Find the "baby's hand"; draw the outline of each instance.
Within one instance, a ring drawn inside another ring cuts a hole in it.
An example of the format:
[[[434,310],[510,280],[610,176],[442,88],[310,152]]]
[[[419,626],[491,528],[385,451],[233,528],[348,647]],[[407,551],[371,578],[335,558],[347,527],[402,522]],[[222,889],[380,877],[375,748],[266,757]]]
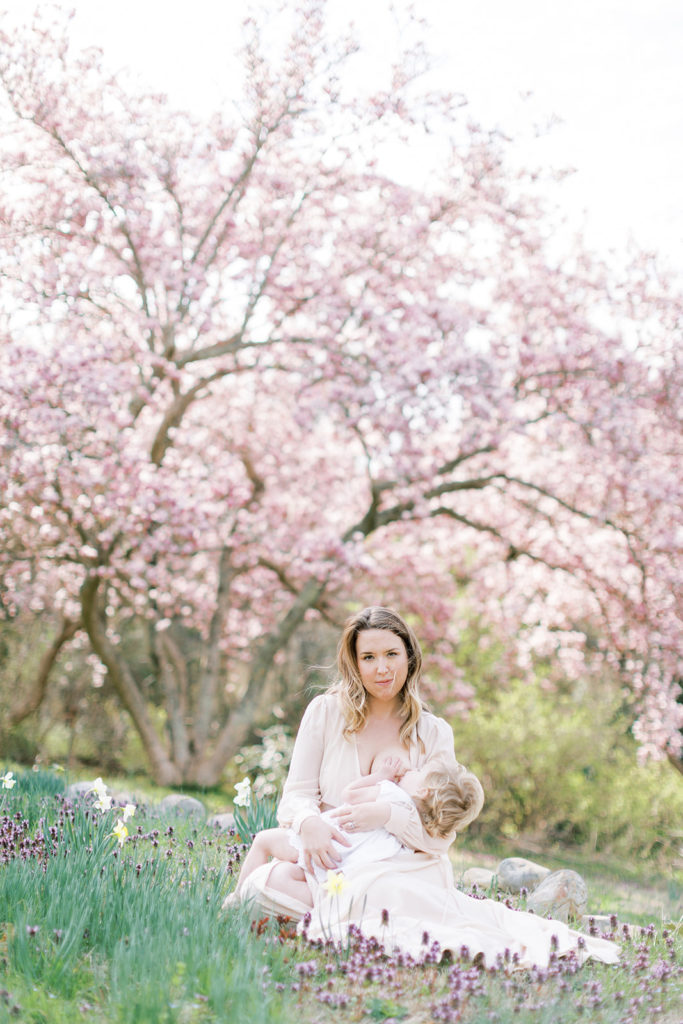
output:
[[[403,777],[408,769],[407,763],[402,758],[390,756],[385,759],[379,771],[379,773],[384,779],[399,782]]]

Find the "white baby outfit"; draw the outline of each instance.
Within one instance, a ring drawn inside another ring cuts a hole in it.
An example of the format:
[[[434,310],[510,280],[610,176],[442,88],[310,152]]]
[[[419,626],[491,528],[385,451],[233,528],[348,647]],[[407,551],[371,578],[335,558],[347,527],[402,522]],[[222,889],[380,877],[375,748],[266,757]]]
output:
[[[343,873],[364,865],[392,857],[404,848],[399,839],[382,827],[366,831],[344,832],[351,844],[348,848],[334,841],[342,860],[335,870]],[[414,806],[410,797],[396,784],[387,780],[379,782],[379,794],[378,799],[387,801],[394,805],[403,805],[410,808]],[[299,852],[298,865],[304,867],[301,838],[293,829],[288,829],[289,841]],[[319,883],[326,882],[328,869],[314,865],[314,874]],[[332,811],[326,811],[322,815],[323,820],[338,828],[338,819],[332,816]]]

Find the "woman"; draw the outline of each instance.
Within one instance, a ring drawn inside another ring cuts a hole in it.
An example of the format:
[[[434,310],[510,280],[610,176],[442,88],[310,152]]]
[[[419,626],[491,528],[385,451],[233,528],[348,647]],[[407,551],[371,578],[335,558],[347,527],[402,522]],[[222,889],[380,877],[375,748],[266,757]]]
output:
[[[431,836],[450,837],[455,830],[463,828],[478,816],[484,801],[483,790],[477,777],[460,766],[453,772],[433,768],[428,764],[420,771],[411,770],[401,758],[383,753],[374,759],[381,762],[370,774],[350,783],[342,793],[343,804],[359,804],[385,800],[390,804],[415,804],[425,829]],[[225,905],[230,906],[238,900],[242,887],[252,872],[275,858],[291,865],[290,869],[278,868],[278,888],[283,894],[293,896],[312,907],[314,902],[306,880],[312,869],[319,883],[326,883],[328,871],[314,862],[304,870],[304,858],[299,835],[289,828],[270,828],[257,833],[243,862],[234,892],[227,899]],[[401,842],[384,827],[351,833],[348,849],[341,845],[337,852],[341,859],[340,869],[345,876],[353,869],[363,864],[394,856],[402,850]],[[322,815],[324,820],[334,824],[337,811],[333,810]]]
[[[614,963],[619,956],[615,945],[604,940],[580,936],[563,924],[509,909],[496,901],[473,899],[456,890],[447,850],[456,835],[439,838],[426,833],[415,806],[363,801],[340,807],[344,787],[367,774],[375,757],[386,748],[398,748],[411,767],[456,768],[452,730],[446,722],[425,710],[420,699],[421,651],[413,631],[394,610],[381,607],[369,607],[348,619],[338,646],[339,681],[326,693],[313,699],[302,719],[278,813],[279,824],[298,832],[314,903],[307,935],[312,937],[344,939],[352,923],[390,948],[418,957],[425,952],[424,937],[457,954],[464,945],[488,966],[500,955],[516,954],[520,966],[547,965],[555,937],[559,954],[583,946],[582,954]],[[338,844],[349,845],[345,832],[384,828],[399,839],[404,847],[396,856],[359,867],[327,889],[316,882],[313,865],[334,871],[340,859]],[[272,860],[250,875],[240,893],[241,899],[252,898],[267,911],[302,918],[310,908],[292,895],[291,864]],[[336,826],[322,819],[322,812],[336,807]]]

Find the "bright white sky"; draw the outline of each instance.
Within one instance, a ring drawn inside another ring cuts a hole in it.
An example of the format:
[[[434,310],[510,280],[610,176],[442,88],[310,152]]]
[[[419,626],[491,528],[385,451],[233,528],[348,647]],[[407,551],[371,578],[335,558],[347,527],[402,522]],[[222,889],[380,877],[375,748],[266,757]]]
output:
[[[562,188],[563,201],[595,247],[622,249],[630,236],[683,272],[683,60],[683,2],[675,0],[422,0],[416,6],[429,25],[429,47],[437,56],[440,83],[469,97],[472,114],[487,127],[501,127],[513,133],[519,124],[545,123],[553,114],[562,120],[549,136],[519,144],[520,158],[529,162],[576,167],[576,174]],[[76,9],[74,30],[80,40],[100,46],[111,69],[128,66],[152,88],[166,92],[180,105],[212,109],[231,91],[235,67],[231,60],[240,19],[249,6],[249,0],[116,0],[115,5],[96,0],[63,0],[57,6]],[[390,0],[329,0],[333,14],[354,18],[364,45],[380,59],[384,42],[391,34]],[[34,6],[30,0],[0,0],[0,7],[27,19]]]

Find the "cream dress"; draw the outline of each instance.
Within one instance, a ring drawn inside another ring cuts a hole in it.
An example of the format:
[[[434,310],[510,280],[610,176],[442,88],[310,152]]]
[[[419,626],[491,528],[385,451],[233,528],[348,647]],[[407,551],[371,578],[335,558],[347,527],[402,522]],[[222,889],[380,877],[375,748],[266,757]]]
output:
[[[351,845],[347,847],[335,842],[341,860],[336,871],[347,875],[356,871],[361,867],[396,855],[404,849],[401,842],[385,828],[381,827],[363,831],[347,833]],[[378,784],[379,792],[378,800],[409,806],[413,803],[411,798],[396,784],[388,780],[383,780]],[[298,865],[305,868],[303,856],[303,846],[299,836],[293,829],[288,829],[289,841],[299,853]],[[327,880],[328,870],[314,864],[314,873],[318,883],[323,883]],[[326,811],[321,815],[324,820],[336,827],[338,823],[330,811]]]
[[[340,894],[331,896],[312,874],[307,876],[314,902],[307,933],[310,938],[346,940],[349,925],[356,925],[367,937],[375,937],[390,952],[396,950],[420,959],[434,941],[457,957],[464,946],[472,956],[481,952],[488,967],[500,956],[516,954],[519,966],[547,966],[554,941],[560,956],[574,949],[581,960],[590,956],[608,963],[618,962],[618,947],[613,943],[573,931],[561,922],[510,909],[497,901],[466,896],[456,888],[447,851],[456,835],[441,839],[426,834],[413,802],[391,804],[386,828],[404,847],[389,858],[363,864],[344,872],[345,886]],[[343,787],[362,777],[355,735],[345,740],[340,705],[334,691],[313,698],[302,719],[278,813],[279,824],[298,833],[305,818],[341,805]],[[455,766],[452,729],[445,721],[423,711],[406,753],[411,768],[420,769],[426,762]],[[301,920],[310,908],[268,885],[274,861],[255,870],[245,881],[241,893],[242,900],[252,900],[267,912],[287,915]]]

